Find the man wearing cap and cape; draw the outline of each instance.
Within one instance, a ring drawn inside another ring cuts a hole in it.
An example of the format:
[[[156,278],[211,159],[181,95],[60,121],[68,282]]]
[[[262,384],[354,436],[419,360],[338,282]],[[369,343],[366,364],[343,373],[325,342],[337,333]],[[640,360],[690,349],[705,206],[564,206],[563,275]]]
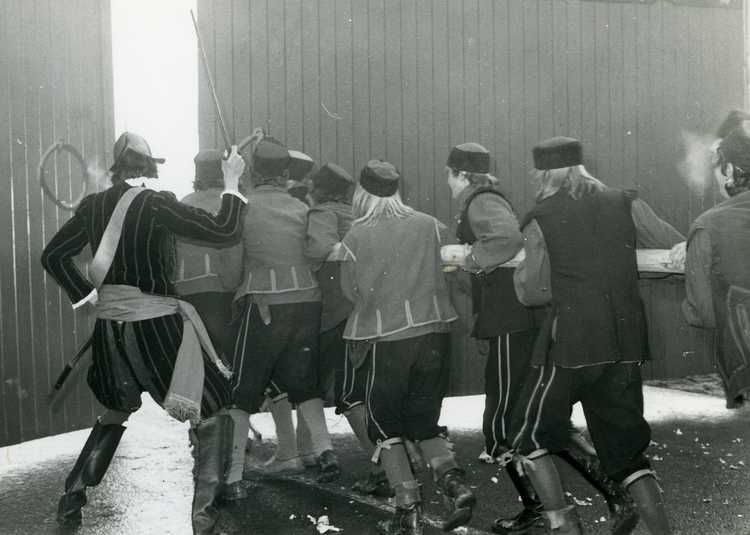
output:
[[[687,296],[683,304],[685,319],[694,326],[713,330],[717,335],[717,354],[716,363],[723,381],[728,409],[740,407],[750,398],[750,369],[747,365],[750,357],[750,239],[750,123],[738,121],[734,129],[720,141],[716,150],[714,174],[725,200],[702,214],[691,225],[688,237],[685,271]]]
[[[97,319],[93,332],[92,363],[88,372],[88,384],[106,412],[98,418],[68,478],[58,508],[58,520],[65,524],[81,522],[81,509],[86,503],[86,487],[98,485],[107,470],[125,428],[121,425],[141,406],[141,392],[148,392],[155,401],[180,420],[189,419],[193,425],[195,467],[194,472],[195,488],[192,511],[193,533],[211,534],[218,515],[214,502],[222,483],[232,426],[231,418],[219,410],[229,402],[228,372],[218,356],[195,308],[173,296],[174,237],[230,244],[239,237],[245,200],[236,188],[245,164],[234,148],[222,167],[226,187],[217,215],[179,203],[173,194],[129,186],[127,178],[157,178],[156,164],[165,160],[153,157],[146,141],[134,133],[123,133],[115,144],[111,188],[84,198],[72,218],[68,220],[46,246],[41,259],[44,267],[66,292],[76,308],[90,304]],[[92,280],[87,279],[72,260],[88,245],[95,253],[89,272]]]
[[[433,472],[434,478],[443,495],[448,513],[443,529],[447,531],[469,522],[476,500],[465,481],[443,427],[438,425],[442,402],[448,388],[451,323],[458,318],[450,301],[446,280],[441,268],[440,247],[446,236],[447,228],[433,217],[416,211],[402,202],[399,192],[400,174],[391,163],[372,159],[363,169],[353,197],[352,208],[354,220],[342,243],[345,259],[341,267],[342,292],[355,305],[347,321],[343,336],[349,343],[349,355],[353,368],[368,366],[366,403],[369,438],[376,445],[372,460],[384,469],[395,495],[396,510],[390,521],[379,524],[381,532],[390,535],[418,535],[423,533],[420,486],[415,476],[405,441],[415,442]]]
[[[494,459],[499,459],[511,448],[508,439],[514,406],[531,369],[532,347],[538,331],[538,318],[542,309],[533,310],[520,303],[515,294],[512,270],[499,268],[523,248],[523,238],[507,194],[498,187],[498,180],[490,174],[490,155],[486,148],[476,143],[463,143],[452,148],[447,163],[448,184],[461,209],[457,227],[457,237],[466,247],[462,268],[471,273],[473,307],[476,317],[472,332],[473,337],[489,341],[489,351],[485,371],[485,408],[483,418],[486,453]],[[607,477],[591,447],[577,430],[571,426],[571,437],[566,448],[556,453],[577,471],[604,496],[616,525],[637,522],[632,506],[619,485]],[[523,509],[513,517],[496,519],[492,528],[495,533],[503,534],[522,533],[541,521],[542,505],[527,477],[512,463],[507,463],[505,468],[522,501]]]
[[[682,236],[631,192],[609,188],[588,173],[583,165],[581,142],[572,138],[556,137],[538,144],[533,151],[535,177],[538,181],[537,202],[523,220],[526,257],[515,273],[519,301],[529,305],[550,305],[532,356],[533,369],[523,388],[513,415],[510,435],[519,465],[524,468],[544,506],[544,515],[553,534],[582,534],[573,506],[568,506],[552,454],[564,450],[569,440],[568,425],[572,403],[581,402],[591,436],[605,472],[628,491],[648,529],[653,535],[666,535],[671,532],[654,471],[644,454],[650,442],[650,428],[643,416],[643,400],[640,367],[648,357],[646,320],[638,286],[636,246],[667,248],[681,241]]]

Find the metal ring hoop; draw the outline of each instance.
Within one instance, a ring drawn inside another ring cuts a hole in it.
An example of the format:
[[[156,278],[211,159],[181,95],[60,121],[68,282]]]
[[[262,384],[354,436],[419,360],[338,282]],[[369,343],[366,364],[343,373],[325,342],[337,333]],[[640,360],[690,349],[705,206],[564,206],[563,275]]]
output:
[[[242,153],[243,150],[254,141],[256,144],[266,135],[261,127],[257,127],[253,130],[252,134],[242,139],[238,145],[238,153]]]
[[[84,160],[75,147],[69,144],[58,141],[47,149],[42,157],[38,167],[38,178],[42,189],[46,195],[54,204],[63,209],[70,211],[74,211],[86,195],[88,190],[88,174]],[[81,168],[83,181],[83,189],[76,199],[69,201],[65,201],[58,198],[47,182],[45,174],[44,168],[49,157],[62,151],[66,151],[77,161]]]

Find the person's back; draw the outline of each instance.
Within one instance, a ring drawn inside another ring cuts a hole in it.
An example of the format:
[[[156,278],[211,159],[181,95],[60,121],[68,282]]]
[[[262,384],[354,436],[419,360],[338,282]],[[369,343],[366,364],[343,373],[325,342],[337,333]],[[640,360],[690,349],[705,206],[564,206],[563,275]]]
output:
[[[255,188],[249,198],[244,224],[243,240],[244,256],[244,271],[240,293],[263,294],[282,293],[317,288],[317,283],[304,256],[308,206],[287,193],[283,188],[271,185],[263,185]]]
[[[418,212],[403,218],[382,218],[374,225],[354,224],[343,241],[348,253],[358,265],[356,281],[357,295],[345,334],[347,339],[374,339],[432,323],[452,321],[457,316],[450,302],[446,281],[441,269],[440,249],[441,241],[441,225],[434,217]]]
[[[241,253],[236,245],[228,246],[224,245],[220,246],[203,242],[185,239],[179,239],[177,243],[177,261],[174,281],[177,292],[181,295],[206,292],[227,292],[235,290],[239,284],[242,266]],[[222,189],[217,187],[190,193],[180,200],[184,204],[199,208],[214,214],[220,210]]]
[[[647,335],[638,285],[636,250],[636,233],[630,210],[631,196],[626,192],[614,189],[590,192],[576,200],[563,190],[540,202],[527,216],[526,220],[535,219],[542,229],[550,258],[552,299],[556,310],[556,342],[551,349],[550,356],[557,364],[574,366],[607,361],[642,361],[646,356]]]
[[[711,267],[713,275],[712,280],[715,291],[725,296],[730,286],[735,286],[750,289],[750,239],[750,192],[745,192],[729,199],[709,210],[697,218],[691,228],[691,233],[700,228],[708,230],[713,248],[713,259]],[[723,300],[714,304],[723,305]]]

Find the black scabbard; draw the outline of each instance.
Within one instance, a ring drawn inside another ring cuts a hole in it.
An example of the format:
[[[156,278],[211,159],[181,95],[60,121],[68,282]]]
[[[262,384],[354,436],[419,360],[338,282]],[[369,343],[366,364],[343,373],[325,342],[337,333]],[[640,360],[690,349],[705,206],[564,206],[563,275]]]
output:
[[[76,354],[66,365],[59,375],[50,392],[48,395],[48,399],[49,405],[53,403],[60,392],[63,386],[71,373],[75,368],[81,359],[90,348],[92,344],[93,336],[92,334],[80,348]]]

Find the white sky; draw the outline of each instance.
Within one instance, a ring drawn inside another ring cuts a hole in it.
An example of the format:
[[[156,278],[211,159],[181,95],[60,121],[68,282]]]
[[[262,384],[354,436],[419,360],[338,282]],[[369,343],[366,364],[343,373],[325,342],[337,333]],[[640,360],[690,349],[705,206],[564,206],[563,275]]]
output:
[[[166,162],[159,167],[160,180],[153,187],[174,191],[179,198],[191,191],[194,173],[193,158],[198,149],[198,57],[196,39],[189,11],[195,8],[196,0],[112,0],[112,31],[114,86],[115,136],[126,130],[140,134],[148,141],[155,156],[166,158]]]

